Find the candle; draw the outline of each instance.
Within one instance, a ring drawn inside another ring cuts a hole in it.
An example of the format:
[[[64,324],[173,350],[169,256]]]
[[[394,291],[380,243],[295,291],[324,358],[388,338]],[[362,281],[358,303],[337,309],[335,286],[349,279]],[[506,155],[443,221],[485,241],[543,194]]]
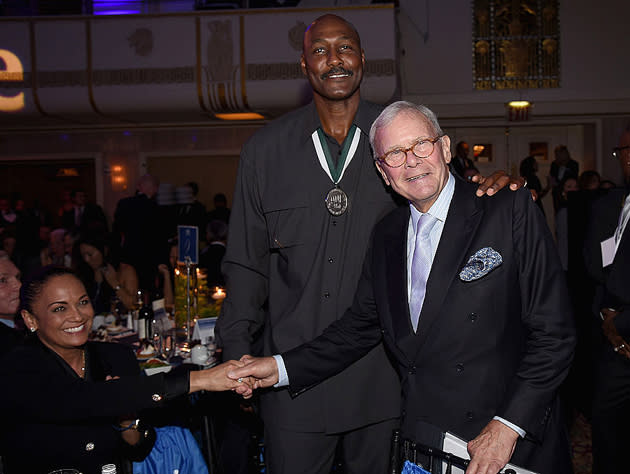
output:
[[[223,300],[226,296],[226,294],[222,287],[215,287],[215,291],[212,295],[212,298],[215,300]]]

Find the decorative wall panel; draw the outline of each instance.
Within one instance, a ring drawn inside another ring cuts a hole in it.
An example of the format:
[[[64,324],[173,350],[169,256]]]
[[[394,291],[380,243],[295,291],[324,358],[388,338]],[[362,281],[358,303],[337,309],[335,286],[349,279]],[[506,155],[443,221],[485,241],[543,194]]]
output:
[[[473,75],[474,87],[479,90],[498,89],[554,88],[559,87],[560,77],[558,0],[474,0],[473,5]]]

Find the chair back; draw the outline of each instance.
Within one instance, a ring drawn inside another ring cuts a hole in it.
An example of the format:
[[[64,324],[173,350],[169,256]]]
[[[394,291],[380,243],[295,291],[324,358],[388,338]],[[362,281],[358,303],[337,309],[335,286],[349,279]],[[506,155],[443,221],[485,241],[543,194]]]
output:
[[[388,470],[388,474],[400,474],[406,460],[422,467],[433,474],[441,474],[443,462],[447,465],[444,474],[452,474],[453,465],[465,471],[470,461],[427,445],[407,439],[403,439],[399,429],[393,432],[390,450],[390,464]]]

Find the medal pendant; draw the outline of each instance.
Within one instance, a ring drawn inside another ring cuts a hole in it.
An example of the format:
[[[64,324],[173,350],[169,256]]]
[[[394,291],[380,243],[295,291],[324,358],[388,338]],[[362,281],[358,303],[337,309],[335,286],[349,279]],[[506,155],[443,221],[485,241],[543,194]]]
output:
[[[347,209],[348,205],[348,198],[344,191],[337,187],[335,187],[329,191],[327,195],[325,200],[326,206],[330,214],[334,216],[339,216],[345,213]]]

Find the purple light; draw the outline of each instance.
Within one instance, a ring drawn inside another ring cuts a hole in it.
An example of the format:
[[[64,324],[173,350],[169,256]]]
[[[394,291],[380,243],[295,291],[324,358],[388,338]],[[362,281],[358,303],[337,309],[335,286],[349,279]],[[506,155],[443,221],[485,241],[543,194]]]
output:
[[[121,15],[138,14],[142,13],[141,9],[142,5],[142,1],[136,0],[120,0],[116,1],[102,0],[93,0],[93,11],[94,15]]]
[[[142,13],[138,10],[108,10],[106,11],[102,11],[94,12],[94,15],[124,15],[134,14],[138,14]]]

